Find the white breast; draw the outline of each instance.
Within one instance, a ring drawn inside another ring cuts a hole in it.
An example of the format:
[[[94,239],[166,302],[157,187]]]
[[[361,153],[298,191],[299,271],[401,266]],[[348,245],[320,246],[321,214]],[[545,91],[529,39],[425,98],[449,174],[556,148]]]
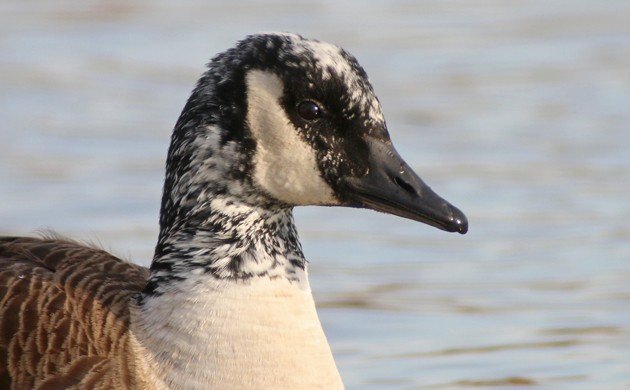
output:
[[[135,313],[133,329],[136,336],[145,349],[143,353],[158,378],[171,388],[192,389],[225,388],[234,389],[250,388],[263,389],[337,389],[343,386],[317,315],[308,284],[299,286],[282,279],[258,279],[252,282],[218,281],[204,276],[179,283],[177,290],[152,299],[148,317],[142,317],[141,313]]]

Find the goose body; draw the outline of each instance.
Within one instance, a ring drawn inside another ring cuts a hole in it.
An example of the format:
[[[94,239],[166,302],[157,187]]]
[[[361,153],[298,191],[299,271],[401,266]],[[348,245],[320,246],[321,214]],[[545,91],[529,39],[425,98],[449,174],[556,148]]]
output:
[[[124,261],[102,250],[55,237],[39,238],[0,238],[0,388],[162,389],[263,388],[335,389],[344,388],[316,312],[308,280],[307,266],[293,221],[292,207],[303,205],[364,207],[420,221],[447,231],[466,233],[466,216],[437,195],[408,167],[392,146],[379,103],[363,69],[351,55],[336,46],[292,34],[272,33],[249,36],[211,61],[184,108],[174,130],[168,154],[158,241],[150,270]]]

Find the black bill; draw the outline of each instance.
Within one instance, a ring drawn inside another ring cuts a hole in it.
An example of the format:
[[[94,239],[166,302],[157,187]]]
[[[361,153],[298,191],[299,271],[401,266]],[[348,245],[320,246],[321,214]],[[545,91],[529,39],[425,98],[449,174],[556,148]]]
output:
[[[396,151],[391,143],[369,138],[367,141],[370,152],[369,171],[367,175],[358,178],[354,177],[346,178],[344,182],[350,202],[356,206],[363,207],[419,221],[449,232],[458,232],[464,235],[468,229],[468,222],[466,216],[458,209],[436,194],[429,186],[425,184],[405,162]]]

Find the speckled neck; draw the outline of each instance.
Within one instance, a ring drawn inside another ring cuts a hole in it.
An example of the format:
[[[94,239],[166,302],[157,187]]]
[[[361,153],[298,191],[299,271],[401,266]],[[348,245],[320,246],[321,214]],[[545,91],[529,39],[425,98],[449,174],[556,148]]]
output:
[[[246,143],[226,139],[228,133],[221,126],[209,124],[187,129],[191,123],[177,123],[167,162],[167,170],[160,222],[160,234],[151,268],[151,275],[142,297],[162,294],[176,283],[187,279],[194,275],[207,275],[211,278],[229,280],[245,280],[255,278],[284,278],[292,282],[299,282],[304,271],[306,262],[303,255],[294,223],[291,207],[272,200],[253,186],[248,173],[249,167],[246,163],[249,159]]]
[[[218,195],[209,199],[204,208],[197,209],[195,213],[177,228],[161,238],[151,269],[151,275],[144,295],[158,295],[171,288],[172,284],[180,282],[194,275],[207,275],[212,278],[227,280],[247,280],[257,278],[282,278],[292,282],[300,283],[306,279],[305,272],[306,263],[294,223],[291,208],[269,209],[249,205],[229,197]]]

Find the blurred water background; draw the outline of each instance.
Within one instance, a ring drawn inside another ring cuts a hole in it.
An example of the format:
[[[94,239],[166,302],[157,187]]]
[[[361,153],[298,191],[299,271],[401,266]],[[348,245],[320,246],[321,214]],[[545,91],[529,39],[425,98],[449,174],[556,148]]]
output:
[[[624,0],[314,1],[83,1],[1,0],[0,5],[0,233],[26,235],[45,227],[73,237],[92,240],[140,264],[149,265],[155,241],[164,162],[171,129],[208,58],[250,33],[274,30],[292,31],[339,44],[357,56],[370,75],[385,112],[392,137],[402,155],[435,190],[467,213],[471,227],[467,236],[448,234],[420,224],[363,210],[306,208],[295,211],[306,254],[311,261],[311,280],[320,314],[345,382],[349,388],[541,388],[630,389],[630,2]]]

